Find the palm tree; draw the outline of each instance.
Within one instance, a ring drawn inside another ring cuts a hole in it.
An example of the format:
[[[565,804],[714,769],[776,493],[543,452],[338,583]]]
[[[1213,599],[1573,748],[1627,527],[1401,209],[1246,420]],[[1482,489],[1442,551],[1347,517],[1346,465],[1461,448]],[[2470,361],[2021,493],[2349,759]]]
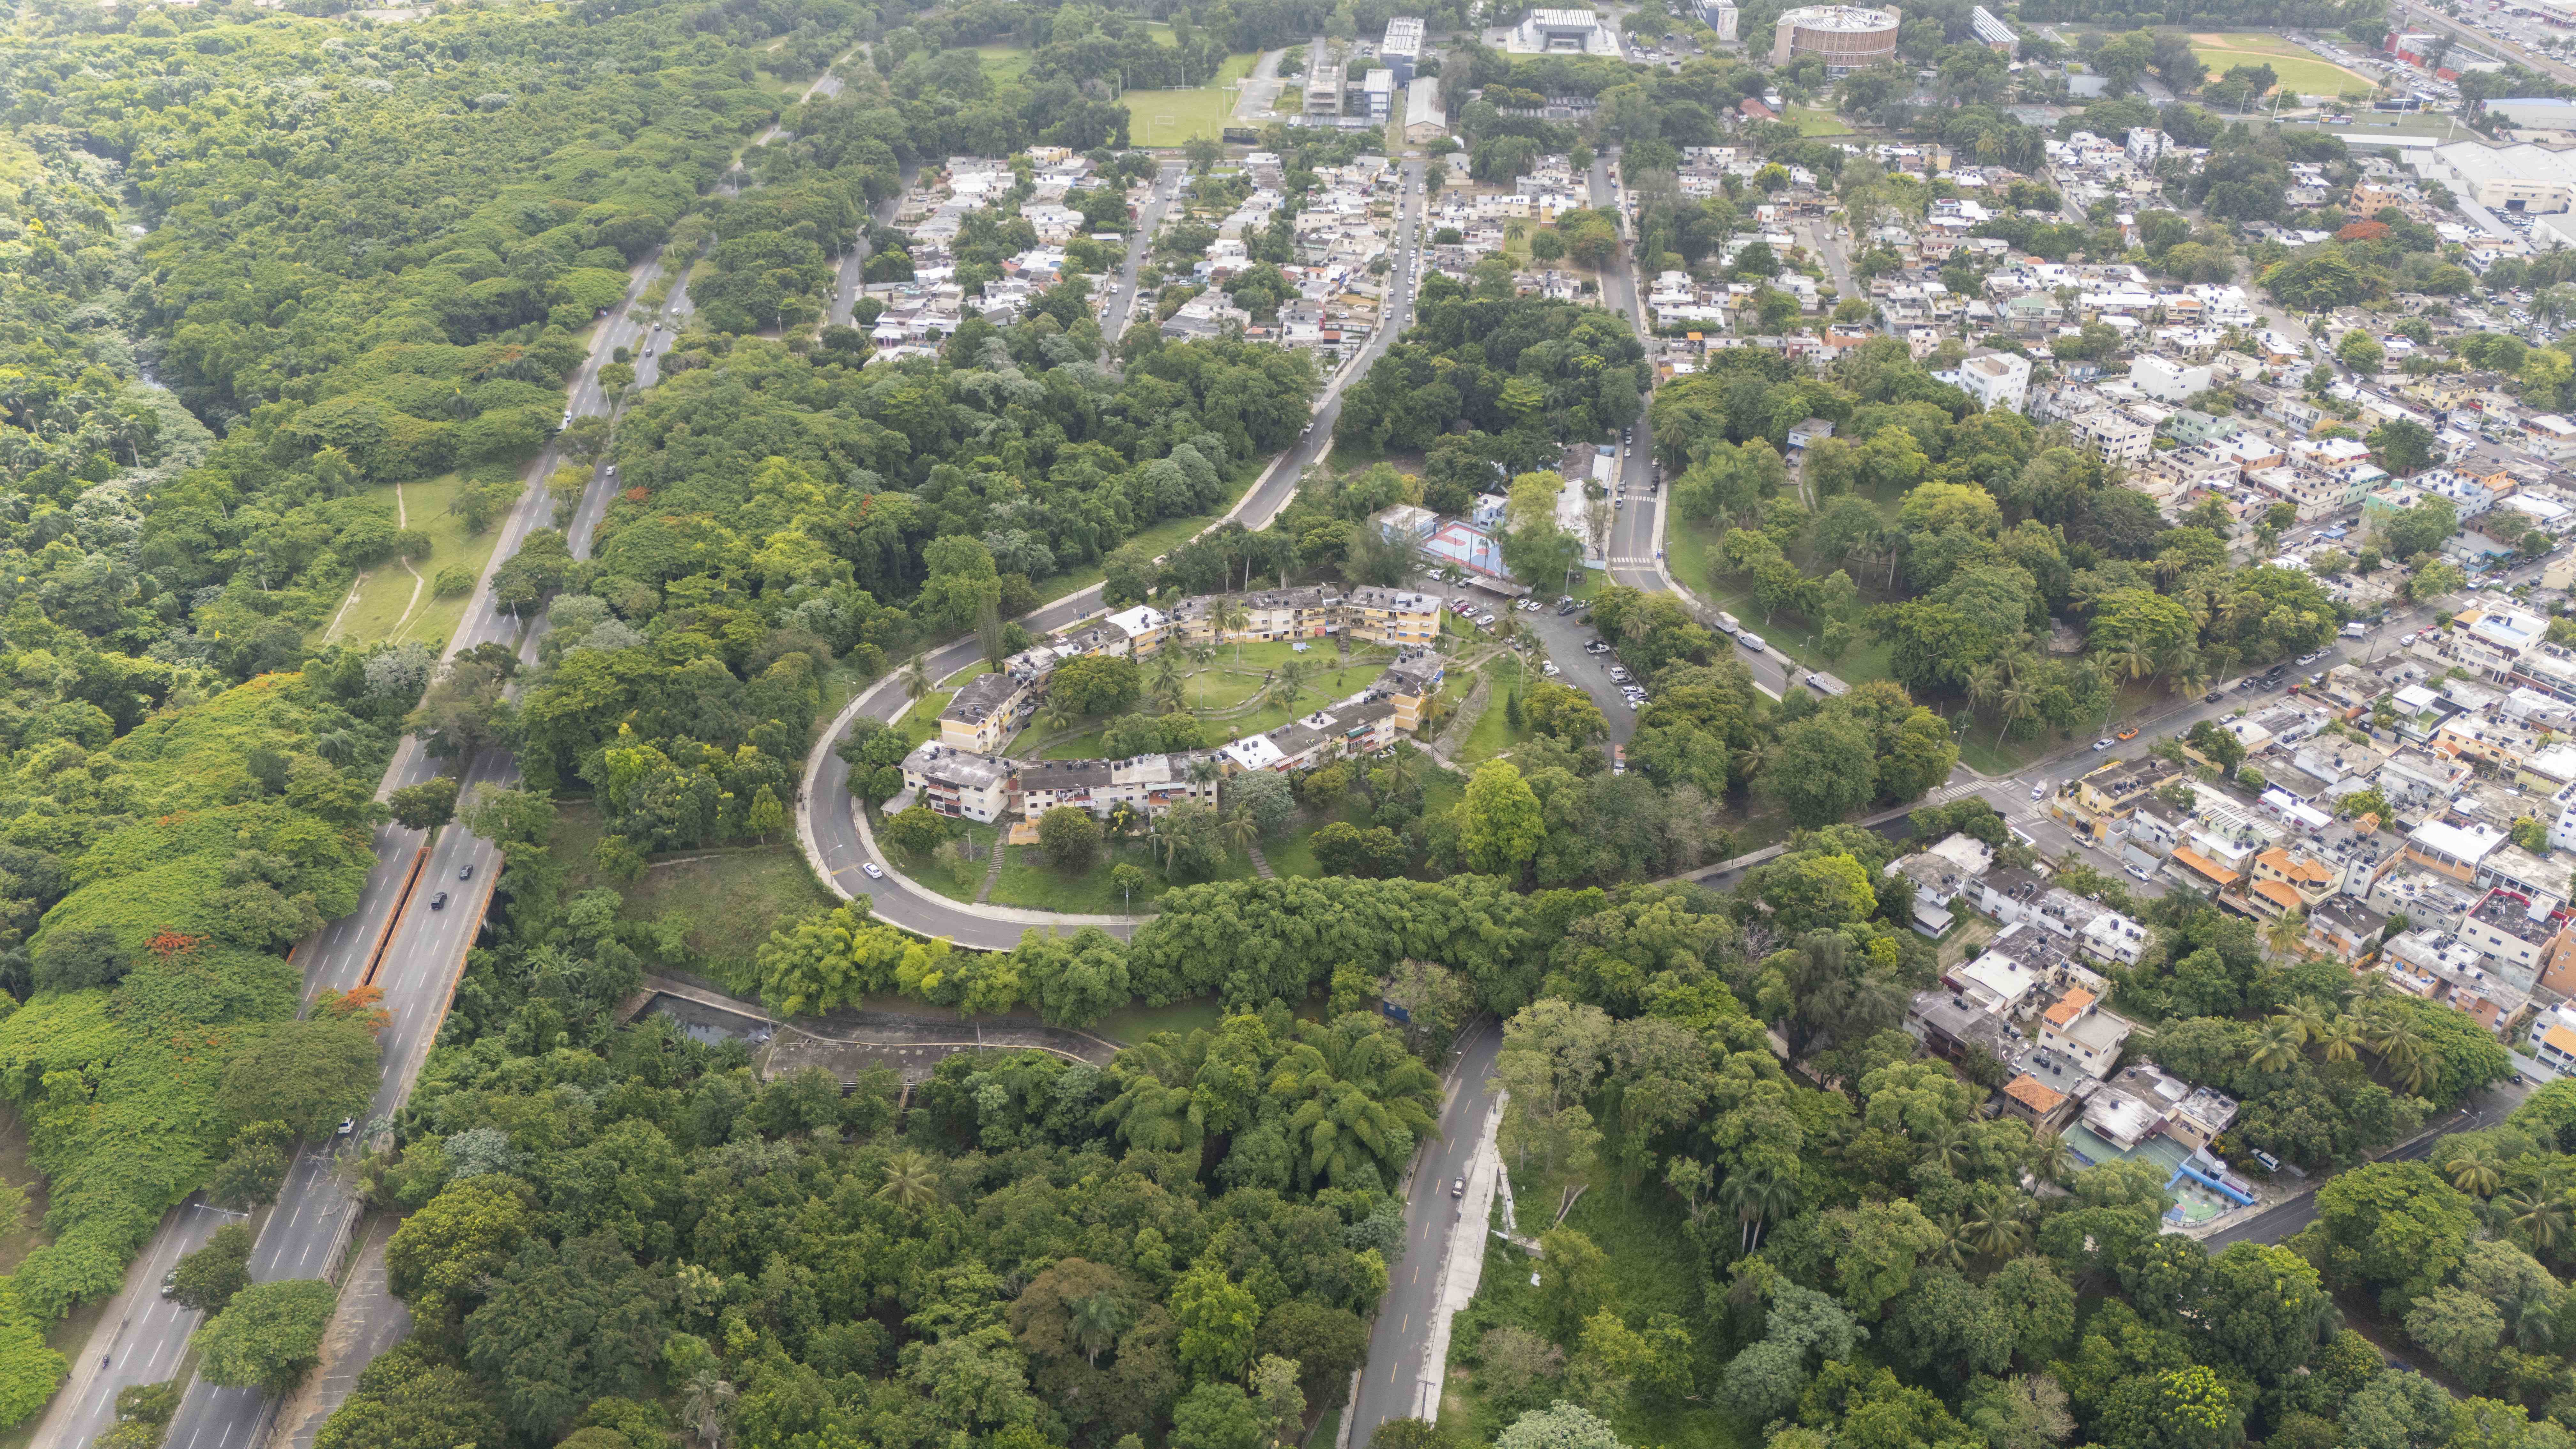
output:
[[[738,1390],[712,1368],[699,1368],[685,1386],[681,1417],[702,1443],[712,1449],[722,1441]]]
[[[312,740],[312,751],[318,757],[332,764],[344,764],[355,752],[356,742],[351,732],[344,728],[317,733]]]
[[[1162,705],[1166,713],[1178,713],[1186,707],[1186,694],[1184,681],[1179,671],[1175,651],[1167,649],[1158,654],[1158,662],[1151,688],[1157,702]]]
[[[2061,1183],[2072,1177],[2079,1167],[2072,1148],[2058,1131],[2046,1131],[2032,1137],[2030,1152],[2030,1171],[2037,1181],[2049,1183]]]
[[[2306,938],[2307,918],[2304,911],[2294,909],[2270,920],[2263,928],[2263,937],[2266,944],[2275,954],[2286,956],[2297,952]]]
[[[2275,1019],[2294,1028],[2302,1045],[2318,1042],[2326,1035],[2329,1022],[2334,1019],[2324,1005],[2312,997],[2301,997],[2284,1008]]]
[[[1303,691],[1310,668],[1302,659],[1291,658],[1279,666],[1277,673],[1277,686],[1284,691],[1284,702],[1292,710]]]
[[[2383,1015],[2365,1027],[2365,1041],[2398,1083],[2411,1093],[2418,1092],[2432,1076],[2428,1044],[2411,1017],[2391,1013]]]
[[[927,674],[924,656],[917,652],[907,662],[899,676],[900,683],[908,700],[917,700],[930,690],[932,682]]]
[[[2510,1225],[2523,1231],[2535,1247],[2545,1251],[2552,1249],[2565,1237],[2569,1219],[2565,1197],[2536,1190],[2512,1193],[2496,1199],[2496,1205]]]
[[[1949,1213],[1936,1220],[1935,1225],[1942,1235],[1931,1250],[1932,1259],[1937,1264],[1964,1273],[1973,1260],[1976,1251],[1957,1213]]]
[[[1956,1176],[1964,1176],[1974,1158],[1973,1143],[1967,1134],[1956,1126],[1952,1126],[1931,1139],[1925,1146],[1925,1161],[1936,1162]]]
[[[1224,634],[1235,634],[1238,667],[1240,667],[1243,641],[1241,633],[1250,623],[1248,612],[1235,596],[1228,595],[1221,597],[1212,610],[1211,621],[1221,638]]]
[[[1996,703],[2004,687],[2004,676],[1999,666],[1991,661],[1970,671],[1966,686],[1966,696],[1972,708],[1982,710]]]
[[[2364,1029],[2357,1019],[2348,1015],[2338,1015],[2328,1019],[2321,1027],[2311,1034],[2311,1043],[2319,1047],[2321,1058],[2328,1062],[2354,1061],[2357,1057],[2358,1050],[2364,1043]]]
[[[1721,1190],[1721,1198],[1736,1210],[1742,1230],[1741,1254],[1749,1255],[1758,1248],[1763,1224],[1768,1218],[1793,1211],[1798,1199],[1796,1183],[1760,1169],[1751,1169],[1730,1175]]]
[[[2301,1038],[2297,1027],[2282,1019],[2276,1018],[2258,1029],[2253,1050],[2247,1063],[2259,1071],[2274,1072],[2285,1070],[2298,1060]]]
[[[875,1195],[908,1210],[919,1210],[937,1199],[940,1186],[931,1159],[917,1150],[907,1150],[890,1157],[884,1167],[884,1182]]]
[[[1997,741],[1999,746],[2005,732],[2014,724],[2037,711],[2040,696],[2039,691],[2034,685],[2017,678],[2010,681],[2003,689],[1999,697],[2001,722],[1999,727]]]
[[[1984,1197],[1975,1216],[1962,1225],[1971,1242],[1986,1256],[1999,1259],[2011,1256],[2024,1239],[2027,1229],[2019,1216],[2012,1198],[2003,1192],[1989,1192]]]
[[[1249,855],[1258,840],[1259,834],[1258,824],[1249,810],[1239,808],[1225,818],[1222,825],[1223,837],[1229,849]]]
[[[1076,717],[1068,704],[1050,694],[1046,702],[1032,721],[1041,737],[1051,736],[1072,726]]]
[[[1095,1367],[1099,1352],[1114,1346],[1118,1337],[1134,1322],[1134,1307],[1113,1293],[1101,1292],[1076,1300],[1070,1305],[1069,1328],[1073,1343]]]
[[[2444,1166],[2443,1171],[2457,1189],[2483,1198],[2492,1196],[2501,1185],[2502,1163],[2493,1143],[2480,1142],[2471,1146]]]

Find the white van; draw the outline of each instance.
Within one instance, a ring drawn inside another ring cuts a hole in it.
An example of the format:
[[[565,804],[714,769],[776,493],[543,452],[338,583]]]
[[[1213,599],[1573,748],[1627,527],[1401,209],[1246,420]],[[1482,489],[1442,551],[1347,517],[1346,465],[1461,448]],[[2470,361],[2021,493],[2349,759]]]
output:
[[[1717,627],[1723,632],[1730,635],[1738,635],[1740,628],[1739,623],[1731,613],[1719,612],[1716,617]]]
[[[2345,623],[2341,630],[2341,637],[2349,639],[2360,639],[2366,637],[2368,630],[2364,623],[2357,621]]]
[[[1736,634],[1737,641],[1748,651],[1758,653],[1765,652],[1766,645],[1762,637],[1749,631],[1741,631]]]

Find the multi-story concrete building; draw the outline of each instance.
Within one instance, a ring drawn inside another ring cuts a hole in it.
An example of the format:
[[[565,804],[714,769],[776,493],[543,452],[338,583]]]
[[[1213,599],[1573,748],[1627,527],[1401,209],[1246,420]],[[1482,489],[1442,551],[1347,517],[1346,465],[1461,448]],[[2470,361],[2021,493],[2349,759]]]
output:
[[[988,824],[998,821],[1011,809],[1011,762],[937,743],[925,743],[906,757],[901,766],[906,788],[919,803],[940,814]]]
[[[940,742],[956,750],[992,755],[1020,729],[1037,702],[1036,679],[1015,671],[977,675],[957,690],[939,716]]]
[[[1395,76],[1395,83],[1400,88],[1409,84],[1415,77],[1424,46],[1425,24],[1423,18],[1398,16],[1389,19],[1380,47],[1380,57]]]

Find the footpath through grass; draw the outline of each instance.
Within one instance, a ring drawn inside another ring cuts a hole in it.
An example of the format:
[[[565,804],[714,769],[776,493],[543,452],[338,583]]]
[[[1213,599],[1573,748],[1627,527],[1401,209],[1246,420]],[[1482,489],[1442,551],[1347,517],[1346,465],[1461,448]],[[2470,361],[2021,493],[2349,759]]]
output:
[[[395,559],[373,567],[357,586],[357,599],[326,624],[319,638],[364,644],[379,641],[441,643],[454,631],[471,599],[471,592],[439,599],[429,584],[442,569],[462,568],[479,578],[502,534],[498,521],[478,536],[467,533],[459,516],[450,510],[463,484],[459,474],[449,473],[430,479],[365,489],[359,501],[380,512],[389,523],[407,518],[407,527],[427,534],[432,545],[428,556],[411,562],[420,582]]]

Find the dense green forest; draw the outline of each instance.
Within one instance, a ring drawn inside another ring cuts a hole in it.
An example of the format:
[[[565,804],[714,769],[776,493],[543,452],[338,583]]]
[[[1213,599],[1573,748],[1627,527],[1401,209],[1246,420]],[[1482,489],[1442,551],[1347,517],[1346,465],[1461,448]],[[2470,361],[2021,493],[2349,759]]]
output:
[[[1640,1444],[1678,1413],[1729,1443],[2219,1449],[2249,1440],[2330,1446],[2562,1445],[2573,1387],[2563,1356],[2567,1098],[2553,1087],[2499,1128],[2447,1138],[2433,1161],[2358,1168],[2327,1188],[2316,1227],[2284,1246],[2205,1249],[2157,1230],[2167,1200],[2152,1168],[2113,1165],[2067,1176],[2062,1147],[2015,1122],[1979,1119],[1971,1089],[1891,1027],[1935,967],[1900,894],[1872,890],[1893,845],[1835,826],[1805,835],[1731,897],[1688,888],[1519,892],[1475,875],[1436,884],[1265,882],[1195,888],[1127,950],[1097,933],[980,959],[976,972],[1022,971],[1033,996],[1218,993],[1233,1012],[1216,1027],[1153,1037],[1104,1068],[1028,1051],[952,1056],[899,1109],[891,1077],[755,1079],[740,1045],[700,1046],[663,1021],[611,1019],[638,928],[532,890],[515,848],[505,944],[476,956],[466,998],[404,1122],[402,1151],[368,1163],[369,1193],[410,1211],[389,1260],[418,1332],[370,1369],[322,1442],[659,1444],[672,1432],[757,1446],[983,1441],[1249,1449],[1291,1440],[1340,1394],[1379,1288],[1406,1263],[1395,1177],[1437,1106],[1431,1063],[1472,1012],[1503,1016],[1504,1142],[1525,1198],[1583,1179],[1651,1221],[1681,1279],[1641,1284],[1633,1242],[1553,1229],[1527,1289],[1502,1265],[1459,1327],[1453,1360],[1477,1388],[1465,1414],[1380,1431],[1391,1444]],[[2116,987],[2183,1074],[2245,1095],[2243,1141],[2315,1166],[2352,1163],[2506,1070],[2495,1044],[2418,1001],[2361,990],[2340,966],[2268,966],[2248,926],[2186,896],[2140,906],[2159,946]],[[893,971],[864,916],[851,913],[798,949],[821,970]],[[1994,812],[1971,800],[1918,818],[1918,832],[2004,836]],[[2387,1367],[2345,1312],[2418,1345],[2438,1379]],[[1842,1086],[1820,1089],[1781,1068],[1766,1026]],[[1418,1003],[1409,1030],[1366,1010],[1386,990]]]

